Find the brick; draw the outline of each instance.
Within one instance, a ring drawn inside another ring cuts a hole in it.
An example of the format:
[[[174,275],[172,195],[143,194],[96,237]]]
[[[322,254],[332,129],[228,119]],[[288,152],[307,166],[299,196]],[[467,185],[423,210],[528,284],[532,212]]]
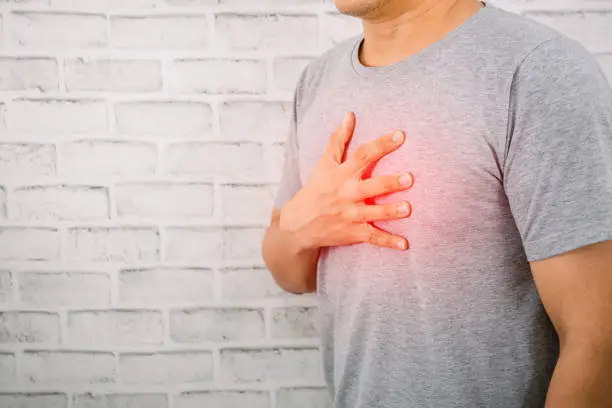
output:
[[[211,137],[212,127],[212,110],[207,103],[175,101],[145,101],[143,102],[128,102],[115,105],[116,122],[118,131],[124,133],[142,135],[141,134],[171,137],[191,137],[206,138]]]
[[[126,353],[120,355],[120,370],[124,384],[176,384],[193,382],[208,381],[212,379],[213,364],[212,357],[212,353],[207,351],[187,351],[183,352],[166,352],[154,354],[146,353]]]
[[[67,259],[72,260],[103,261],[122,262],[153,261],[159,259],[159,234],[157,229],[153,227],[108,227],[74,228],[68,229],[68,236],[66,254]]]
[[[10,16],[10,22],[8,35],[14,44],[21,46],[39,48],[47,50],[53,48],[97,48],[107,44],[107,21],[104,15],[78,13],[32,12],[13,12]]]
[[[259,144],[251,143],[208,143],[188,142],[186,143],[178,143],[168,146],[165,158],[166,172],[172,175],[202,175],[208,177],[219,177],[231,180],[249,180],[261,178],[263,172],[262,149]]]
[[[282,388],[277,391],[276,408],[332,408],[331,400],[327,389],[320,387],[303,387],[299,388]]]
[[[110,279],[107,274],[99,273],[75,272],[60,273],[52,272],[21,272],[18,276],[18,285],[22,304],[29,306],[60,307],[97,307],[110,305]]]
[[[612,53],[610,54],[601,55],[597,56],[599,62],[602,69],[610,84],[612,87]]]
[[[612,38],[612,24],[609,23],[612,19],[612,9],[611,11],[589,12],[529,12],[523,13],[524,16],[547,25],[578,41],[591,52],[612,52],[612,42],[608,39]]]
[[[50,0],[53,5],[58,7],[77,8],[83,8],[107,11],[110,9],[119,10],[127,8],[132,9],[149,9],[157,7],[157,0],[132,0],[128,3],[124,0]]]
[[[21,99],[9,103],[6,108],[7,127],[9,131],[31,133],[64,133],[69,134],[102,132],[106,130],[108,121],[106,103],[99,100],[39,99]]]
[[[306,67],[312,60],[311,58],[295,57],[279,57],[274,60],[273,67],[274,76],[273,81],[275,88],[282,91],[289,92],[292,94],[296,87],[299,77]]]
[[[209,40],[208,36],[209,24],[205,16],[186,15],[180,16],[119,16],[111,19],[111,42],[114,47],[134,49],[158,49],[178,50],[201,49],[207,47]]]
[[[318,337],[318,309],[314,307],[286,307],[284,308],[273,308],[271,314],[271,334],[273,338],[313,338]]]
[[[0,384],[12,382],[16,380],[16,359],[14,354],[8,353],[0,352]]]
[[[242,221],[255,221],[265,223],[269,221],[271,212],[273,207],[273,201],[274,197],[272,189],[266,185],[251,185],[227,184],[222,186],[221,191],[221,197],[223,216],[224,220],[233,222]]]
[[[126,8],[133,9],[149,9],[157,7],[157,0],[130,0],[128,4],[123,0],[43,0],[58,8],[79,9],[93,10],[106,12],[110,9],[115,10],[121,10]]]
[[[320,381],[319,365],[319,353],[317,349],[305,348],[245,349],[237,348],[221,349],[220,362],[220,377],[224,380],[239,382],[270,381]]]
[[[213,342],[226,341],[242,341],[263,339],[265,335],[263,311],[255,309],[231,308],[219,308],[217,309],[194,309],[174,310],[170,312],[170,336],[173,341],[181,343]]]
[[[266,268],[228,268],[221,270],[220,278],[222,298],[229,300],[259,300],[268,298],[277,297],[285,292],[275,283],[271,273]]]
[[[204,407],[225,408],[245,407],[254,408],[269,408],[269,396],[267,392],[257,391],[210,391],[206,392],[185,392],[180,394],[175,405],[176,408],[200,408]]]
[[[228,228],[224,230],[223,239],[223,259],[263,261],[261,257],[261,245],[265,231],[265,228],[257,228],[237,227],[235,228]]]
[[[78,394],[73,397],[72,408],[169,408],[168,396],[165,394],[135,394],[114,394],[102,395],[88,393],[90,394]]]
[[[207,7],[217,5],[218,0],[165,0],[165,3],[171,6],[182,7]]]
[[[359,19],[348,16],[338,13],[324,13],[321,23],[321,41],[323,49],[327,49],[332,47],[349,38],[359,34],[362,28],[361,23]]]
[[[191,94],[263,94],[266,89],[266,67],[264,61],[253,59],[200,59],[175,60],[170,69],[170,88],[173,92]]]
[[[220,105],[220,130],[225,139],[242,141],[246,140],[253,141],[282,141],[287,138],[289,128],[291,109],[291,104],[287,102],[268,102],[241,101],[237,102],[227,102]]]
[[[158,159],[157,147],[152,143],[133,141],[115,141],[81,140],[60,145],[59,149],[62,161],[61,171],[62,175],[136,177],[154,176],[156,170]]]
[[[90,394],[78,394],[73,397],[72,408],[158,408],[168,408],[168,397],[164,394],[114,394],[102,395],[88,393]]]
[[[59,315],[55,313],[35,312],[0,312],[0,343],[58,343],[60,339],[60,324]]]
[[[7,215],[7,206],[6,191],[4,187],[0,187],[0,220],[6,219]]]
[[[323,0],[259,0],[256,5],[256,7],[267,7],[298,6],[315,6],[323,4]],[[240,7],[246,6],[247,7],[254,7],[252,0],[219,0],[220,4],[225,6]]]
[[[293,52],[298,49],[301,53],[313,52],[317,50],[318,28],[317,17],[313,15],[291,15],[263,14],[257,15],[245,14],[221,13],[217,15],[216,26],[218,47],[238,51],[246,51],[263,50],[271,52]]]
[[[11,195],[11,205],[10,209],[12,218],[19,220],[48,220],[69,221],[104,220],[110,218],[110,209],[108,189],[104,187],[68,185],[52,185],[48,186],[28,186],[15,189]]]
[[[56,260],[59,258],[60,246],[60,234],[59,230],[55,228],[31,227],[0,227],[0,260],[30,261],[37,260]]]
[[[12,273],[7,270],[0,270],[0,305],[5,305],[12,304],[14,300],[13,289],[14,286]]]
[[[51,58],[31,57],[0,57],[0,90],[7,91],[33,91],[45,92],[58,90],[59,84],[57,61]]]
[[[67,91],[92,91],[115,92],[151,92],[161,90],[162,79],[161,75],[161,65],[159,61],[151,60],[94,59],[90,60],[80,58],[66,61],[64,72]]]
[[[51,6],[58,9],[83,10],[92,11],[106,12],[110,10],[115,11],[127,8],[132,9],[146,9],[155,8],[157,5],[157,0],[132,0],[128,3],[123,0],[1,0],[5,3],[11,3],[19,5],[27,4],[28,5],[36,5]]]
[[[20,358],[20,373],[30,382],[40,384],[47,384],[70,383],[74,385],[111,383],[115,381],[116,373],[114,353],[106,352],[55,351],[26,350]]]
[[[211,217],[213,210],[213,188],[211,184],[195,183],[171,183],[157,182],[155,183],[141,184],[129,183],[117,185],[115,190],[116,196],[117,213],[120,217],[163,218],[169,217],[176,218]]]
[[[115,346],[134,345],[161,344],[163,340],[163,325],[161,312],[146,310],[96,310],[94,311],[77,311],[68,313],[66,336],[66,342],[77,345]]]
[[[125,269],[120,272],[119,283],[119,298],[122,303],[133,304],[159,305],[174,304],[186,304],[211,301],[213,297],[213,282],[214,276],[212,270],[201,268],[143,268],[139,269]]]
[[[68,408],[68,400],[65,394],[61,393],[14,393],[10,394],[6,393],[0,393],[0,400],[3,404],[3,408]]]
[[[49,144],[27,143],[0,143],[0,179],[4,179],[14,181],[27,178],[42,177],[54,175],[56,171],[56,154],[55,147]]]
[[[164,251],[166,260],[192,262],[192,261],[212,263],[219,259],[222,251],[223,243],[223,239],[222,230],[210,227],[173,227],[166,230],[165,238],[166,246]]]

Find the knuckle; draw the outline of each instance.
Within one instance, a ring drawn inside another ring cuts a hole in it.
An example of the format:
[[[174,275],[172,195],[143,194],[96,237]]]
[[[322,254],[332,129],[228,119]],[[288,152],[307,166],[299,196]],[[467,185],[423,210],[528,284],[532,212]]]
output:
[[[360,207],[358,211],[357,222],[364,223],[369,221],[370,219],[368,215],[368,212],[366,207]]]
[[[384,143],[376,143],[372,144],[370,152],[371,158],[377,157],[384,153],[386,149]]]
[[[348,207],[343,213],[344,217],[343,218],[348,221],[353,222],[360,222],[363,217],[363,213],[359,207]]]
[[[369,146],[365,145],[360,147],[355,151],[354,155],[355,159],[359,162],[367,162],[371,154],[370,151],[371,150]]]
[[[382,184],[385,190],[391,190],[397,188],[398,184],[399,184],[396,179],[395,177],[387,177],[383,180]]]
[[[354,191],[357,198],[366,197],[368,193],[368,183],[366,182],[360,182],[355,185]]]
[[[367,234],[367,242],[369,242],[371,244],[377,244],[379,240],[378,239],[378,235],[374,229],[373,228],[369,228]]]

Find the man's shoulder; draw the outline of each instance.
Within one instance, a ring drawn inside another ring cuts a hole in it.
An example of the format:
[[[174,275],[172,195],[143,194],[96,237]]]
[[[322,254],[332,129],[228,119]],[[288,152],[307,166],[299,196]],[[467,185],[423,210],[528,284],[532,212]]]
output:
[[[517,73],[532,73],[532,75],[523,75],[524,78],[529,78],[553,85],[562,77],[571,82],[575,82],[572,78],[576,79],[582,75],[583,79],[600,80],[603,74],[600,70],[595,56],[582,44],[575,39],[533,18],[509,12],[501,9],[497,9],[497,16],[498,24],[490,28],[491,37],[488,42],[493,54],[508,62],[512,62],[516,79]]]
[[[532,16],[522,15],[497,7],[493,6],[489,18],[484,20],[480,28],[478,44],[480,48],[480,55],[488,55],[491,59],[495,59],[505,66],[512,66],[517,70],[526,59],[546,58],[546,52],[555,52],[563,55],[569,59],[579,59],[589,55],[588,51],[579,43],[565,34],[537,19]]]

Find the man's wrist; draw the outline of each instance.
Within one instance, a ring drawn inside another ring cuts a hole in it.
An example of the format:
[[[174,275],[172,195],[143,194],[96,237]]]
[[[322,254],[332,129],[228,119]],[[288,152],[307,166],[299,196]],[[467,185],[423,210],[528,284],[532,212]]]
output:
[[[283,232],[286,236],[292,253],[296,255],[302,255],[314,251],[318,249],[317,240],[314,234],[315,232],[308,223],[299,228],[294,230],[284,229],[280,227]]]
[[[316,237],[312,234],[311,229],[305,226],[305,227],[298,230],[293,233],[297,244],[297,248],[298,254],[302,254],[312,252],[319,249],[319,245],[317,243]]]

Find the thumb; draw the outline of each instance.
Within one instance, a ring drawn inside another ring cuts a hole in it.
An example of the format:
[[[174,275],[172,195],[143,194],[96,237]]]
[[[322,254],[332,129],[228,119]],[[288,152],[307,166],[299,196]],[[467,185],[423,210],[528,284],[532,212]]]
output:
[[[342,163],[345,158],[346,148],[353,134],[355,126],[355,116],[353,112],[347,112],[345,115],[343,120],[339,127],[332,133],[328,143],[328,153],[334,162],[338,163]]]

